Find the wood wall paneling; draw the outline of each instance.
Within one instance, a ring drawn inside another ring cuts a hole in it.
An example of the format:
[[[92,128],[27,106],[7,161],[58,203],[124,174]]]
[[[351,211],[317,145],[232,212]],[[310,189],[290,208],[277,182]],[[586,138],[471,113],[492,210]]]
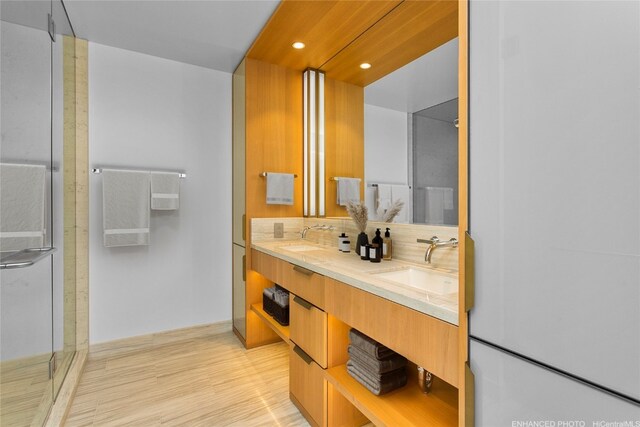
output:
[[[245,117],[246,156],[245,164],[246,192],[246,246],[251,247],[251,217],[291,217],[302,216],[302,73],[283,67],[248,58],[245,61],[245,100],[246,104]],[[247,251],[246,301],[247,321],[247,329],[245,345],[249,348],[278,340],[278,336],[251,310],[251,305],[262,301],[262,290],[273,283],[254,271],[250,270],[252,251]],[[266,205],[266,179],[258,175],[263,172],[278,172],[293,173],[298,175],[294,182],[294,205]]]
[[[459,36],[458,75],[458,116],[459,120],[458,137],[458,181],[459,189],[458,194],[459,212],[458,239],[459,243],[458,252],[459,275],[458,328],[458,371],[460,376],[458,421],[459,427],[474,426],[473,376],[467,364],[468,360],[468,319],[465,283],[468,275],[472,273],[468,271],[465,262],[468,249],[466,243],[466,233],[468,229],[468,101],[468,2],[464,0],[459,0],[458,18]]]
[[[347,216],[346,209],[336,204],[336,197],[337,183],[330,179],[336,176],[362,178],[360,192],[361,196],[364,200],[364,89],[359,86],[332,79],[325,79],[325,161],[326,217]]]
[[[348,1],[289,1],[285,0],[278,7],[248,52],[247,57],[301,71],[307,68],[318,68],[399,4],[402,0],[392,0],[382,1],[378,0]],[[307,46],[301,50],[293,49],[291,44],[296,41],[303,41]]]
[[[344,81],[361,86],[365,86],[416,59],[456,37],[458,33],[457,19],[458,2],[449,0],[437,0],[435,1],[405,1],[392,11],[383,19],[321,67],[327,78]],[[359,65],[364,62],[372,63],[372,67],[367,70],[360,69]]]
[[[76,117],[76,211],[75,215],[76,225],[76,305],[76,350],[88,350],[89,342],[89,208],[88,144],[88,44],[86,40],[76,39],[75,45],[76,101],[75,109]]]
[[[246,112],[245,60],[243,60],[234,72],[232,81],[233,99],[233,108],[232,149],[233,153],[232,172],[233,181],[232,186],[233,191],[232,196],[232,207],[233,226],[232,230],[233,238],[233,243],[245,245],[243,217],[246,211],[245,200],[245,176],[246,146],[245,120]]]
[[[247,226],[250,226],[250,217],[289,217],[302,216],[302,180],[303,162],[302,158],[303,148],[303,112],[302,73],[279,66],[250,59],[246,59],[246,191]],[[294,173],[298,175],[294,182],[294,205],[266,205],[266,179],[258,175],[263,172],[273,172]],[[251,230],[247,227],[247,236]]]

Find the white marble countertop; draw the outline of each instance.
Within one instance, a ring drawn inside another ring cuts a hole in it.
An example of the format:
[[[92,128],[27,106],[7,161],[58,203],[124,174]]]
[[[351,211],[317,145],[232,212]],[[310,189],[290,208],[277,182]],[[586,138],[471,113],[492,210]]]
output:
[[[347,284],[455,325],[458,325],[458,292],[441,294],[409,286],[380,277],[376,273],[400,270],[412,267],[431,272],[439,279],[449,284],[458,282],[458,275],[456,271],[445,270],[398,260],[384,260],[379,263],[364,261],[354,252],[342,253],[336,247],[319,245],[305,240],[265,241],[252,243],[251,247],[259,251]],[[309,250],[294,252],[286,247],[303,246]]]

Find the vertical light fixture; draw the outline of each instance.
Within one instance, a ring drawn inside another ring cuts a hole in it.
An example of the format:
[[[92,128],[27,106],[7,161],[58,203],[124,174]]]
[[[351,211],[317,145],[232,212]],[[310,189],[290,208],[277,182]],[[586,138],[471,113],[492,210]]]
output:
[[[303,210],[304,216],[325,216],[325,193],[324,184],[325,180],[324,129],[324,73],[314,69],[307,69],[303,76],[304,90],[304,147],[303,151],[304,157],[304,193],[303,200],[304,206]]]

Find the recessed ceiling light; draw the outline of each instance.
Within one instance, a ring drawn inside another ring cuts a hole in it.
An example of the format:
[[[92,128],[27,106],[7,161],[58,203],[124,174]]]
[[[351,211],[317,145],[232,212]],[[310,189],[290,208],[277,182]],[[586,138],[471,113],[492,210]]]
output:
[[[360,63],[360,68],[363,69],[367,69],[371,68],[371,64],[369,63],[362,63],[361,65]]]
[[[306,45],[302,42],[294,42],[292,45],[293,48],[298,49],[303,49],[305,46]]]

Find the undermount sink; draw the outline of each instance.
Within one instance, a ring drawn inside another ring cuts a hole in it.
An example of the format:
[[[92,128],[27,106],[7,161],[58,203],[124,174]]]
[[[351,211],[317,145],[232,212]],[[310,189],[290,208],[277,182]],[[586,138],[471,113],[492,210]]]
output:
[[[411,267],[407,267],[402,269],[371,274],[402,285],[430,292],[435,294],[444,295],[458,292],[458,281],[456,277],[438,272],[434,271]]]
[[[306,245],[290,245],[286,246],[282,246],[281,248],[292,252],[304,252],[320,250],[322,248],[316,247],[318,246]]]

